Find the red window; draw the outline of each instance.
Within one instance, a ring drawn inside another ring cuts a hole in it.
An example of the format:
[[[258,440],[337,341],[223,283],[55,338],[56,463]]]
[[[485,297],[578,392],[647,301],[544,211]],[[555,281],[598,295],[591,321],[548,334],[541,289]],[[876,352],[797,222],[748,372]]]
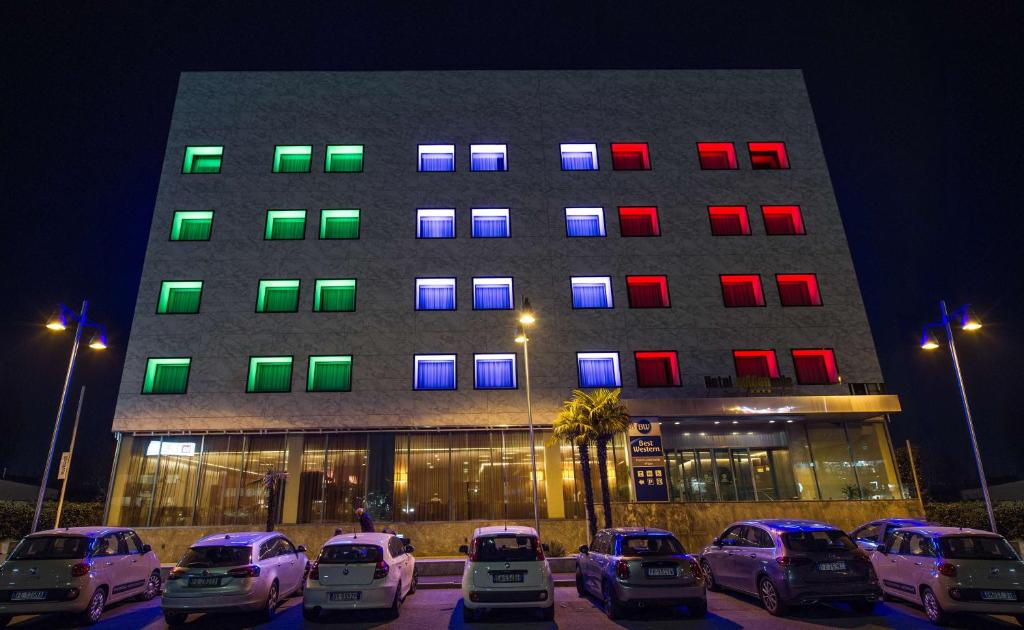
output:
[[[705,142],[697,144],[700,163],[702,169],[709,170],[733,170],[738,168],[735,149],[733,143],[709,143]]]
[[[737,377],[749,376],[775,378],[779,378],[778,366],[774,350],[735,350],[733,354]]]
[[[766,233],[770,235],[802,235],[806,233],[800,207],[795,205],[786,205],[784,206],[762,206],[762,211]]]
[[[627,276],[626,281],[630,308],[668,308],[670,304],[666,276]]]
[[[756,275],[720,275],[724,304],[728,307],[742,307],[765,306],[765,301],[760,276]]]
[[[779,169],[789,169],[789,164],[788,157],[784,143],[780,142],[750,142],[748,145],[751,161],[752,168],[756,170]]]
[[[747,235],[751,234],[746,206],[708,206],[712,234],[716,236]]]
[[[777,274],[776,278],[782,306],[818,306],[823,305],[815,274]]]
[[[656,207],[619,207],[619,213],[621,236],[626,237],[647,237],[660,235],[660,227]]]
[[[651,170],[650,160],[648,146],[646,143],[613,143],[611,146],[613,170]]]
[[[668,387],[680,385],[680,379],[676,352],[635,352],[638,387]]]
[[[837,369],[833,351],[829,349],[794,349],[792,355],[798,384],[833,384],[839,382]]]

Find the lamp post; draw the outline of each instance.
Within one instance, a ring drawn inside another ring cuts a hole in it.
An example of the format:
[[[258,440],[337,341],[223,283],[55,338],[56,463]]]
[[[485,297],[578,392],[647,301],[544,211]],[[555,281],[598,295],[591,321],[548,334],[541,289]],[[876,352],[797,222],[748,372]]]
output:
[[[518,320],[516,342],[523,344],[524,356],[524,366],[528,417],[533,501],[535,529],[539,539],[540,533],[538,490],[534,424],[532,413],[532,405],[528,350],[529,339],[527,335],[527,328],[536,321],[528,299],[524,296]]]
[[[951,325],[951,316],[943,299],[939,301],[941,321],[926,325],[922,330],[921,349],[932,350],[940,347],[937,339],[931,329],[941,327],[945,331],[967,426],[986,508],[992,532],[997,532],[996,523],[980,452],[978,445],[971,413],[966,393]],[[982,324],[967,304],[953,311],[952,317],[964,331],[972,332],[981,328]]]
[[[83,329],[89,328],[95,331],[88,345],[93,349],[102,350],[107,348],[105,327],[87,319],[88,301],[83,301],[80,312],[76,313],[62,304],[46,324],[47,329],[57,332],[66,331],[69,320],[76,322],[75,336],[68,365],[50,444],[41,480],[30,533],[37,531],[49,475],[64,410],[67,402],[70,384],[73,374]]]

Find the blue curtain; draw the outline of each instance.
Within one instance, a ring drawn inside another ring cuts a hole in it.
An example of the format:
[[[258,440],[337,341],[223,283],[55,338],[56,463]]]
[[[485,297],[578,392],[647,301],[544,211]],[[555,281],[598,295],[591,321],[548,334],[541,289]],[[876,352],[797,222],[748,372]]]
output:
[[[471,167],[473,171],[505,171],[505,159],[503,154],[499,153],[474,153],[471,157],[472,163]]]
[[[453,286],[419,286],[417,310],[455,310],[455,291]]]
[[[507,285],[481,285],[479,284],[475,286],[474,295],[474,308],[479,309],[512,309],[510,290]]]
[[[480,238],[509,237],[508,220],[504,217],[497,217],[485,216],[483,217],[475,217],[473,220],[473,237]]]
[[[419,222],[419,236],[422,238],[455,238],[455,230],[454,219],[449,217],[420,217]]]
[[[454,155],[446,153],[425,153],[420,155],[420,171],[454,171]]]
[[[601,284],[583,284],[576,283],[572,284],[573,304],[574,308],[610,308],[607,291],[605,285]]]
[[[588,152],[562,152],[562,170],[596,170],[592,153]]]
[[[513,362],[510,357],[509,359],[481,359],[476,361],[476,387],[481,389],[504,388],[515,388]]]
[[[601,227],[601,223],[598,216],[567,215],[566,219],[567,227],[567,233],[569,237],[583,237],[604,236]]]
[[[578,361],[581,387],[617,387],[620,385],[614,362],[612,358],[580,358]]]
[[[420,360],[418,364],[416,379],[416,389],[455,389],[455,362],[448,360]]]

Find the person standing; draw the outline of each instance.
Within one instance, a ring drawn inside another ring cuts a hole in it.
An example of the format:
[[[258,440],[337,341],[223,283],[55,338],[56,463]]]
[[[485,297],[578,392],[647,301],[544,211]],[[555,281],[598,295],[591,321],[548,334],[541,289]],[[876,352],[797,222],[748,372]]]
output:
[[[362,532],[375,532],[374,522],[371,516],[362,507],[358,507],[355,512],[358,518],[360,526]]]

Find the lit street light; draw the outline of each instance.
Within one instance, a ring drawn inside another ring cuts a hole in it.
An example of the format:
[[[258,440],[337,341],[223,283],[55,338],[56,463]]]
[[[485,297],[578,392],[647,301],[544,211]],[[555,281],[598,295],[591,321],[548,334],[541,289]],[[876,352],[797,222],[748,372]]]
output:
[[[528,349],[529,339],[527,335],[527,326],[534,324],[536,320],[528,299],[524,297],[519,315],[515,342],[523,344],[524,354],[524,370],[525,374],[528,417],[533,499],[535,528],[539,538],[540,534],[537,470],[536,458],[534,424],[532,413],[532,407]]]

